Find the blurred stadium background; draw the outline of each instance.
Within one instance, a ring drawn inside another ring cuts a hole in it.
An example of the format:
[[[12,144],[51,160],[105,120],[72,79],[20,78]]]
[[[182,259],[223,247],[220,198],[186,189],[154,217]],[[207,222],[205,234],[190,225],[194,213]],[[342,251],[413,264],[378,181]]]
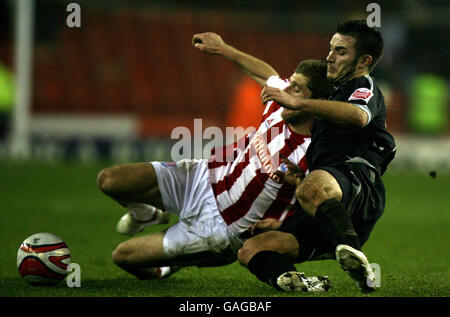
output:
[[[348,18],[367,18],[366,6],[372,1],[236,1],[232,2],[157,0],[73,1],[81,6],[81,28],[69,28],[66,24],[68,1],[51,0],[25,1],[1,0],[1,36],[0,55],[2,84],[0,88],[2,121],[0,157],[22,158],[56,161],[71,158],[85,162],[109,159],[115,162],[170,159],[171,131],[180,125],[193,129],[194,118],[201,118],[204,130],[207,126],[254,126],[259,122],[259,88],[234,65],[223,59],[204,55],[192,48],[191,39],[195,32],[216,31],[229,43],[270,63],[283,76],[289,76],[299,61],[308,58],[326,58],[329,40],[336,22]],[[450,157],[448,97],[450,3],[441,0],[415,1],[377,1],[381,9],[381,27],[386,43],[384,57],[374,73],[387,99],[389,129],[397,136],[399,152],[393,166],[442,170],[449,168]],[[9,116],[11,124],[8,135],[4,127]]]

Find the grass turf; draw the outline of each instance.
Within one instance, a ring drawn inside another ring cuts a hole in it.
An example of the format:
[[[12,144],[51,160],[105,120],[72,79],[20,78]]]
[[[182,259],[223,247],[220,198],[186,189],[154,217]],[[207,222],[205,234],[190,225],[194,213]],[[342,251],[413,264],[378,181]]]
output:
[[[449,255],[448,248],[450,240],[449,223],[450,199],[448,193],[449,175],[439,175],[435,178],[416,172],[388,172],[384,177],[388,198],[385,214],[377,225],[364,249],[371,262],[378,263],[381,269],[381,287],[375,293],[368,295],[361,294],[347,275],[332,260],[303,263],[297,267],[309,275],[320,274],[329,276],[333,284],[332,290],[325,294],[295,294],[278,292],[260,282],[243,267],[236,263],[221,267],[209,268],[186,267],[167,279],[152,281],[140,281],[117,268],[111,261],[111,253],[117,244],[126,239],[115,232],[115,224],[124,211],[119,205],[100,193],[96,185],[96,174],[103,166],[73,164],[55,165],[31,163],[13,163],[3,162],[0,174],[0,260],[0,297],[66,296],[75,297],[123,296],[142,297],[247,297],[331,296],[434,297],[448,297],[450,293]],[[34,287],[27,284],[19,275],[16,268],[17,249],[25,238],[36,232],[51,232],[65,240],[71,251],[72,261],[81,265],[81,288],[68,288],[65,283],[50,287]],[[145,232],[161,230],[167,226],[155,226]]]

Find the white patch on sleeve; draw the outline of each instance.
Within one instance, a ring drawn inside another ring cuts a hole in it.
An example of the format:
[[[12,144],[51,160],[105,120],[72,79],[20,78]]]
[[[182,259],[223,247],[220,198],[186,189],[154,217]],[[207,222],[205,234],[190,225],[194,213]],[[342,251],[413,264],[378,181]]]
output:
[[[373,93],[370,89],[366,88],[359,88],[355,90],[349,98],[348,100],[350,101],[353,100],[362,100],[366,102],[367,104],[374,94]]]

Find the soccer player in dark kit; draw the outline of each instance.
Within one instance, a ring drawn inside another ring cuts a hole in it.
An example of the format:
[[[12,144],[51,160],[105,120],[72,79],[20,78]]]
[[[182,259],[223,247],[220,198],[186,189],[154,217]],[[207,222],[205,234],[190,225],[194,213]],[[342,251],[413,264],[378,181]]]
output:
[[[299,203],[297,212],[283,223],[278,230],[266,232],[249,239],[238,252],[239,261],[261,280],[278,289],[287,290],[301,290],[303,286],[301,275],[292,264],[319,258],[335,257],[340,265],[354,280],[362,292],[372,292],[375,288],[375,276],[365,255],[361,249],[384,210],[385,204],[385,190],[381,177],[395,154],[396,148],[393,137],[386,130],[386,108],[383,96],[370,74],[382,55],[383,41],[380,32],[367,26],[365,21],[348,21],[338,25],[330,43],[330,49],[327,58],[327,78],[335,84],[336,92],[327,100],[318,100],[297,98],[284,91],[271,87],[265,87],[261,94],[262,102],[274,101],[288,109],[307,111],[317,116],[312,129],[312,141],[307,151],[307,163],[311,172],[305,177],[296,176],[296,196]]]

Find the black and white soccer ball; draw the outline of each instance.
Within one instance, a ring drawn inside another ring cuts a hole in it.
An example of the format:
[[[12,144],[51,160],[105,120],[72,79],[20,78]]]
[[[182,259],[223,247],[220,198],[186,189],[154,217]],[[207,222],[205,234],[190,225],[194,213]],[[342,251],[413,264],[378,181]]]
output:
[[[27,282],[35,286],[46,285],[54,285],[62,281],[67,276],[67,267],[70,263],[71,258],[69,248],[63,240],[56,236],[50,233],[36,233],[25,239],[18,250],[17,259],[17,267],[20,274]]]

